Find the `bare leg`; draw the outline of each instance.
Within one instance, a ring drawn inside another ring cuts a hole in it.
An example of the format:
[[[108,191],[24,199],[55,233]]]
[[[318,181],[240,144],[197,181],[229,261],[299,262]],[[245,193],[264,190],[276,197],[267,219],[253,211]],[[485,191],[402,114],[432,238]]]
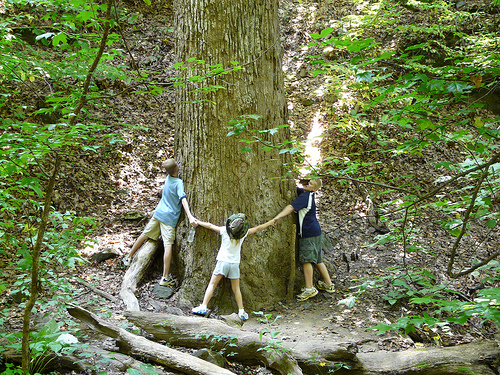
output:
[[[132,259],[132,258],[137,251],[142,245],[145,241],[149,239],[150,238],[146,236],[141,234],[137,239],[132,247],[129,256],[128,254],[128,258]]]
[[[239,310],[243,309],[244,308],[243,306],[242,295],[241,293],[239,279],[231,279],[231,285],[233,292],[235,296],[236,302]]]
[[[303,265],[303,269],[305,280],[305,287],[308,288],[312,288],[313,286],[313,267],[311,263],[304,263]]]
[[[172,257],[172,244],[166,244],[168,245],[164,245],[164,259],[163,257],[164,262],[163,275],[164,278],[168,278],[169,270]]]
[[[214,293],[215,289],[222,278],[224,276],[220,274],[218,275],[212,275],[210,282],[206,289],[202,305],[208,306],[208,303],[212,297],[213,293]]]
[[[320,273],[321,276],[326,285],[329,286],[332,284],[328,271],[324,263],[318,263],[320,264],[316,264],[316,267]]]

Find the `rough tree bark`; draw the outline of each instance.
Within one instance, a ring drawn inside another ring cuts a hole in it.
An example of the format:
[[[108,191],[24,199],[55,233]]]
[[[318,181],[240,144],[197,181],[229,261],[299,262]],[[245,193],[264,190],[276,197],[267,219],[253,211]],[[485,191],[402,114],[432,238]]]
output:
[[[277,0],[224,0],[220,1],[206,0],[193,1],[178,0],[174,1],[177,38],[176,55],[178,62],[187,62],[191,57],[199,61],[184,64],[191,67],[180,72],[186,85],[177,89],[175,157],[181,164],[181,172],[194,216],[217,225],[223,225],[228,216],[237,212],[247,213],[251,226],[268,221],[295,197],[294,181],[282,181],[288,169],[283,164],[291,159],[275,150],[266,153],[256,142],[251,152],[240,152],[243,145],[236,136],[227,137],[229,122],[247,113],[262,116],[261,120],[247,124],[250,130],[276,128],[286,123],[287,107],[284,92]],[[271,227],[248,238],[243,245],[241,267],[241,288],[246,309],[257,310],[293,295],[295,264],[293,219],[290,215],[279,227]],[[198,228],[194,244],[185,243],[186,224],[180,223],[178,231],[179,253],[174,257],[175,268],[183,282],[178,296],[181,301],[192,305],[200,302],[211,275],[220,241],[219,236],[203,228]],[[221,313],[234,312],[236,308],[228,282],[221,284],[212,301]],[[244,67],[237,72],[197,82],[188,79],[214,67],[217,63],[223,68],[230,68],[235,60]],[[267,141],[283,142],[289,139],[289,131],[286,127],[274,135],[254,133]],[[223,88],[205,93],[198,91],[214,84]]]
[[[377,375],[389,374],[394,375],[445,375],[468,374],[495,375],[499,365],[500,352],[498,342],[484,340],[484,341],[443,348],[439,347],[435,347],[409,350],[400,352],[387,352],[359,353],[358,358],[361,363],[361,367],[366,371],[362,374]]]

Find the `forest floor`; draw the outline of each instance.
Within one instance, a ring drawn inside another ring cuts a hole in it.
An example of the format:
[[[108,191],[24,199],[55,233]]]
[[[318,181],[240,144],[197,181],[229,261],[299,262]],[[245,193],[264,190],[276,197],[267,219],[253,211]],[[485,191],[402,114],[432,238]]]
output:
[[[431,332],[410,337],[391,331],[379,335],[370,328],[378,324],[395,322],[398,317],[422,313],[404,299],[392,305],[384,297],[388,291],[388,283],[381,279],[395,269],[417,265],[430,269],[444,281],[446,277],[447,257],[438,255],[449,250],[450,239],[436,224],[421,222],[422,241],[435,243],[436,256],[404,252],[402,246],[394,244],[372,246],[378,234],[366,221],[367,208],[362,196],[353,185],[342,185],[328,179],[319,195],[318,214],[323,230],[332,241],[334,247],[324,255],[337,290],[332,294],[321,293],[306,302],[284,301],[263,313],[272,315],[272,331],[280,331],[277,339],[290,343],[307,341],[312,338],[328,341],[355,342],[360,352],[383,350],[396,351],[425,346],[458,344],[486,338],[498,338],[498,329],[491,324],[455,326],[435,340]],[[118,301],[115,305],[107,300],[105,307],[116,321],[120,321],[124,306],[119,297],[120,283],[126,270],[119,257],[99,263],[91,260],[92,254],[110,248],[120,254],[127,254],[158,202],[157,192],[162,188],[165,176],[159,169],[158,159],[174,156],[174,103],[169,93],[154,99],[144,96],[115,97],[116,106],[112,111],[94,109],[102,121],[112,123],[121,122],[133,125],[125,136],[128,143],[106,156],[97,154],[93,159],[76,159],[64,172],[68,178],[60,189],[55,203],[60,210],[69,210],[99,218],[100,222],[93,239],[82,251],[91,261],[79,269],[81,278],[114,295]],[[306,140],[316,123],[327,133],[332,120],[332,104],[316,95],[325,82],[307,73],[307,63],[300,62],[307,53],[302,47],[310,43],[309,33],[318,31],[332,19],[340,19],[353,10],[354,3],[346,1],[299,1],[283,1],[281,9],[287,92],[293,136]],[[173,37],[169,30],[171,23],[171,9],[166,5],[153,14],[142,8],[134,30],[126,32],[130,49],[139,65],[158,72],[158,76],[171,74],[166,70],[173,62]],[[192,306],[180,306],[174,296],[161,301],[152,292],[160,277],[160,268],[140,287],[139,298],[142,310],[163,311],[170,307],[178,307],[188,316]],[[311,144],[319,149],[322,157],[342,154],[342,144],[316,138]],[[468,298],[473,298],[476,281],[472,276],[465,280],[456,281],[455,286]],[[242,327],[247,330],[259,333],[266,327],[255,314],[250,313],[250,318]],[[368,280],[380,280],[380,288],[367,289],[363,294],[356,294],[357,287]],[[230,369],[243,374],[268,374],[268,369],[240,367]],[[393,165],[392,174],[405,173],[409,167],[406,160],[399,165]],[[410,167],[420,174],[429,174],[424,161]],[[139,217],[130,218],[130,212],[139,212]],[[356,304],[348,305],[353,297],[357,297]],[[92,178],[82,177],[82,171]],[[75,190],[80,186],[85,186],[85,190]]]
[[[332,241],[334,249],[324,254],[337,290],[333,295],[322,293],[306,302],[286,301],[263,313],[272,315],[272,331],[281,331],[276,339],[291,343],[314,339],[339,342],[356,342],[360,352],[383,350],[397,351],[418,347],[438,345],[455,345],[480,339],[498,337],[498,331],[494,325],[473,325],[448,327],[447,332],[422,331],[410,337],[391,331],[381,335],[369,328],[381,323],[394,323],[398,317],[422,313],[421,309],[408,303],[408,299],[403,299],[392,305],[384,297],[389,290],[389,282],[379,281],[390,273],[390,269],[410,269],[415,265],[423,266],[446,280],[447,257],[438,255],[450,247],[450,240],[437,224],[421,221],[422,242],[433,243],[437,256],[414,253],[405,253],[401,245],[373,245],[378,234],[366,221],[367,207],[362,195],[354,185],[341,185],[332,181],[325,181],[325,185],[318,197],[319,219],[324,231]],[[158,199],[154,193],[162,187],[165,177],[158,169],[156,161],[159,155],[173,156],[173,105],[164,97],[162,103],[149,99],[142,101],[130,97],[118,107],[130,109],[120,113],[120,121],[146,126],[150,131],[139,130],[128,135],[130,142],[124,147],[119,159],[99,160],[100,164],[105,164],[120,188],[119,194],[102,194],[110,199],[99,202],[101,222],[96,246],[89,246],[88,252],[110,248],[126,254],[142,230],[149,214],[154,210]],[[284,59],[291,129],[294,137],[306,140],[318,125],[327,135],[329,127],[334,120],[332,104],[317,94],[324,86],[324,81],[306,72],[311,68],[302,58],[309,52],[301,48],[311,41],[307,34],[318,31],[332,19],[339,19],[353,10],[354,3],[343,1],[318,3],[313,1],[284,1],[282,7]],[[139,18],[131,48],[140,65],[163,72],[172,61],[173,45],[164,22],[171,14],[167,5],[163,13],[145,14]],[[99,287],[119,295],[119,281],[125,271],[120,259],[112,259],[100,264],[95,263],[81,271],[98,282]],[[152,311],[174,307],[180,308],[189,316],[191,306],[179,306],[174,296],[167,300],[158,300],[152,291],[160,276],[160,269],[142,285],[140,292],[141,308]],[[323,158],[349,152],[345,149],[347,142],[336,142],[318,136],[309,143],[318,150]],[[415,160],[415,165],[408,166],[408,160],[401,160],[401,164],[392,164],[391,174],[404,174],[409,169],[432,181],[435,176],[431,176],[425,160]],[[455,281],[456,287],[468,298],[472,298],[477,281],[472,277],[466,280]],[[259,333],[266,327],[258,315],[250,313],[250,320],[243,325],[244,329]],[[379,279],[378,288],[368,289],[362,294],[356,295],[356,287],[365,282]],[[131,221],[124,219],[131,210],[143,212],[142,220]],[[241,373],[267,373],[263,368],[245,369]],[[358,297],[353,307],[348,303],[353,297]],[[115,312],[120,315],[122,306],[118,305]],[[158,52],[158,40],[163,41]],[[107,180],[99,183],[108,184]]]

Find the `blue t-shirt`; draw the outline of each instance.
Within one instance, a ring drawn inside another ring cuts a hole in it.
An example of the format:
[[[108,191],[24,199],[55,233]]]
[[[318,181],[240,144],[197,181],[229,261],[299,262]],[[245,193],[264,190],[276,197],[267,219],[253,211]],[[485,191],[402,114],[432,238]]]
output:
[[[182,207],[181,199],[187,196],[184,191],[184,186],[182,180],[177,177],[173,177],[168,174],[164,185],[161,199],[154,213],[153,217],[165,224],[175,228],[179,219]]]
[[[297,213],[299,219],[298,232],[300,237],[304,238],[315,237],[321,235],[321,228],[316,216],[316,208],[314,192],[310,191],[305,191],[301,188],[297,188],[298,197],[291,204]]]

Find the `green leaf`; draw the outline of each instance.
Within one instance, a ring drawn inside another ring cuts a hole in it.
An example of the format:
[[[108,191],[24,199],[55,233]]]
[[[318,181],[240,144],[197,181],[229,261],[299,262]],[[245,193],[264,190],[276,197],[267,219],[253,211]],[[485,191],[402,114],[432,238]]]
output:
[[[373,72],[369,71],[365,71],[367,72],[363,72],[356,74],[357,83],[358,82],[373,82]]]
[[[49,335],[59,332],[59,326],[55,319],[50,319],[43,327],[40,333],[42,336]]]
[[[93,18],[95,13],[93,11],[89,10],[85,10],[81,11],[77,14],[76,19],[80,21],[87,22],[87,21],[92,19]]]
[[[388,331],[393,330],[395,330],[396,329],[392,327],[392,325],[387,324],[383,323],[379,323],[375,326],[367,328],[369,329],[378,330],[377,335],[381,335]]]
[[[313,33],[309,36],[314,39],[321,39],[325,38],[330,35],[333,31],[333,28],[327,28],[323,30],[322,30],[320,34],[316,33]]]
[[[394,51],[387,51],[383,53],[380,56],[381,59],[388,59],[392,57],[395,53]]]
[[[65,44],[67,44],[67,37],[65,33],[59,33],[52,39],[52,43],[54,47],[57,47],[60,43]]]
[[[463,326],[469,319],[470,317],[466,315],[462,314],[461,314],[457,317],[448,317],[447,320],[448,321],[450,322],[459,324]]]
[[[443,161],[444,162],[437,162],[435,165],[435,166],[438,170],[441,167],[443,167],[451,171],[452,170],[451,166],[455,165],[451,162],[447,162]]]
[[[457,82],[459,81],[449,84],[446,88],[446,90],[451,93],[456,94],[461,94],[473,87],[464,82]]]
[[[440,91],[444,89],[445,81],[441,80],[431,80],[428,85],[430,89],[436,91]]]
[[[157,374],[157,372],[152,364],[141,363],[140,366],[140,368],[144,373],[149,374]]]
[[[491,219],[485,222],[486,227],[487,226],[492,229],[497,225],[497,221],[492,219]]]
[[[190,76],[188,79],[188,81],[197,82],[199,82],[203,80],[203,77],[199,76]]]
[[[271,337],[274,338],[280,334],[282,332],[280,331],[271,331]]]
[[[30,177],[26,177],[21,180],[21,186],[24,186],[36,192],[39,197],[43,197],[43,191],[40,184],[40,180],[38,178]]]

